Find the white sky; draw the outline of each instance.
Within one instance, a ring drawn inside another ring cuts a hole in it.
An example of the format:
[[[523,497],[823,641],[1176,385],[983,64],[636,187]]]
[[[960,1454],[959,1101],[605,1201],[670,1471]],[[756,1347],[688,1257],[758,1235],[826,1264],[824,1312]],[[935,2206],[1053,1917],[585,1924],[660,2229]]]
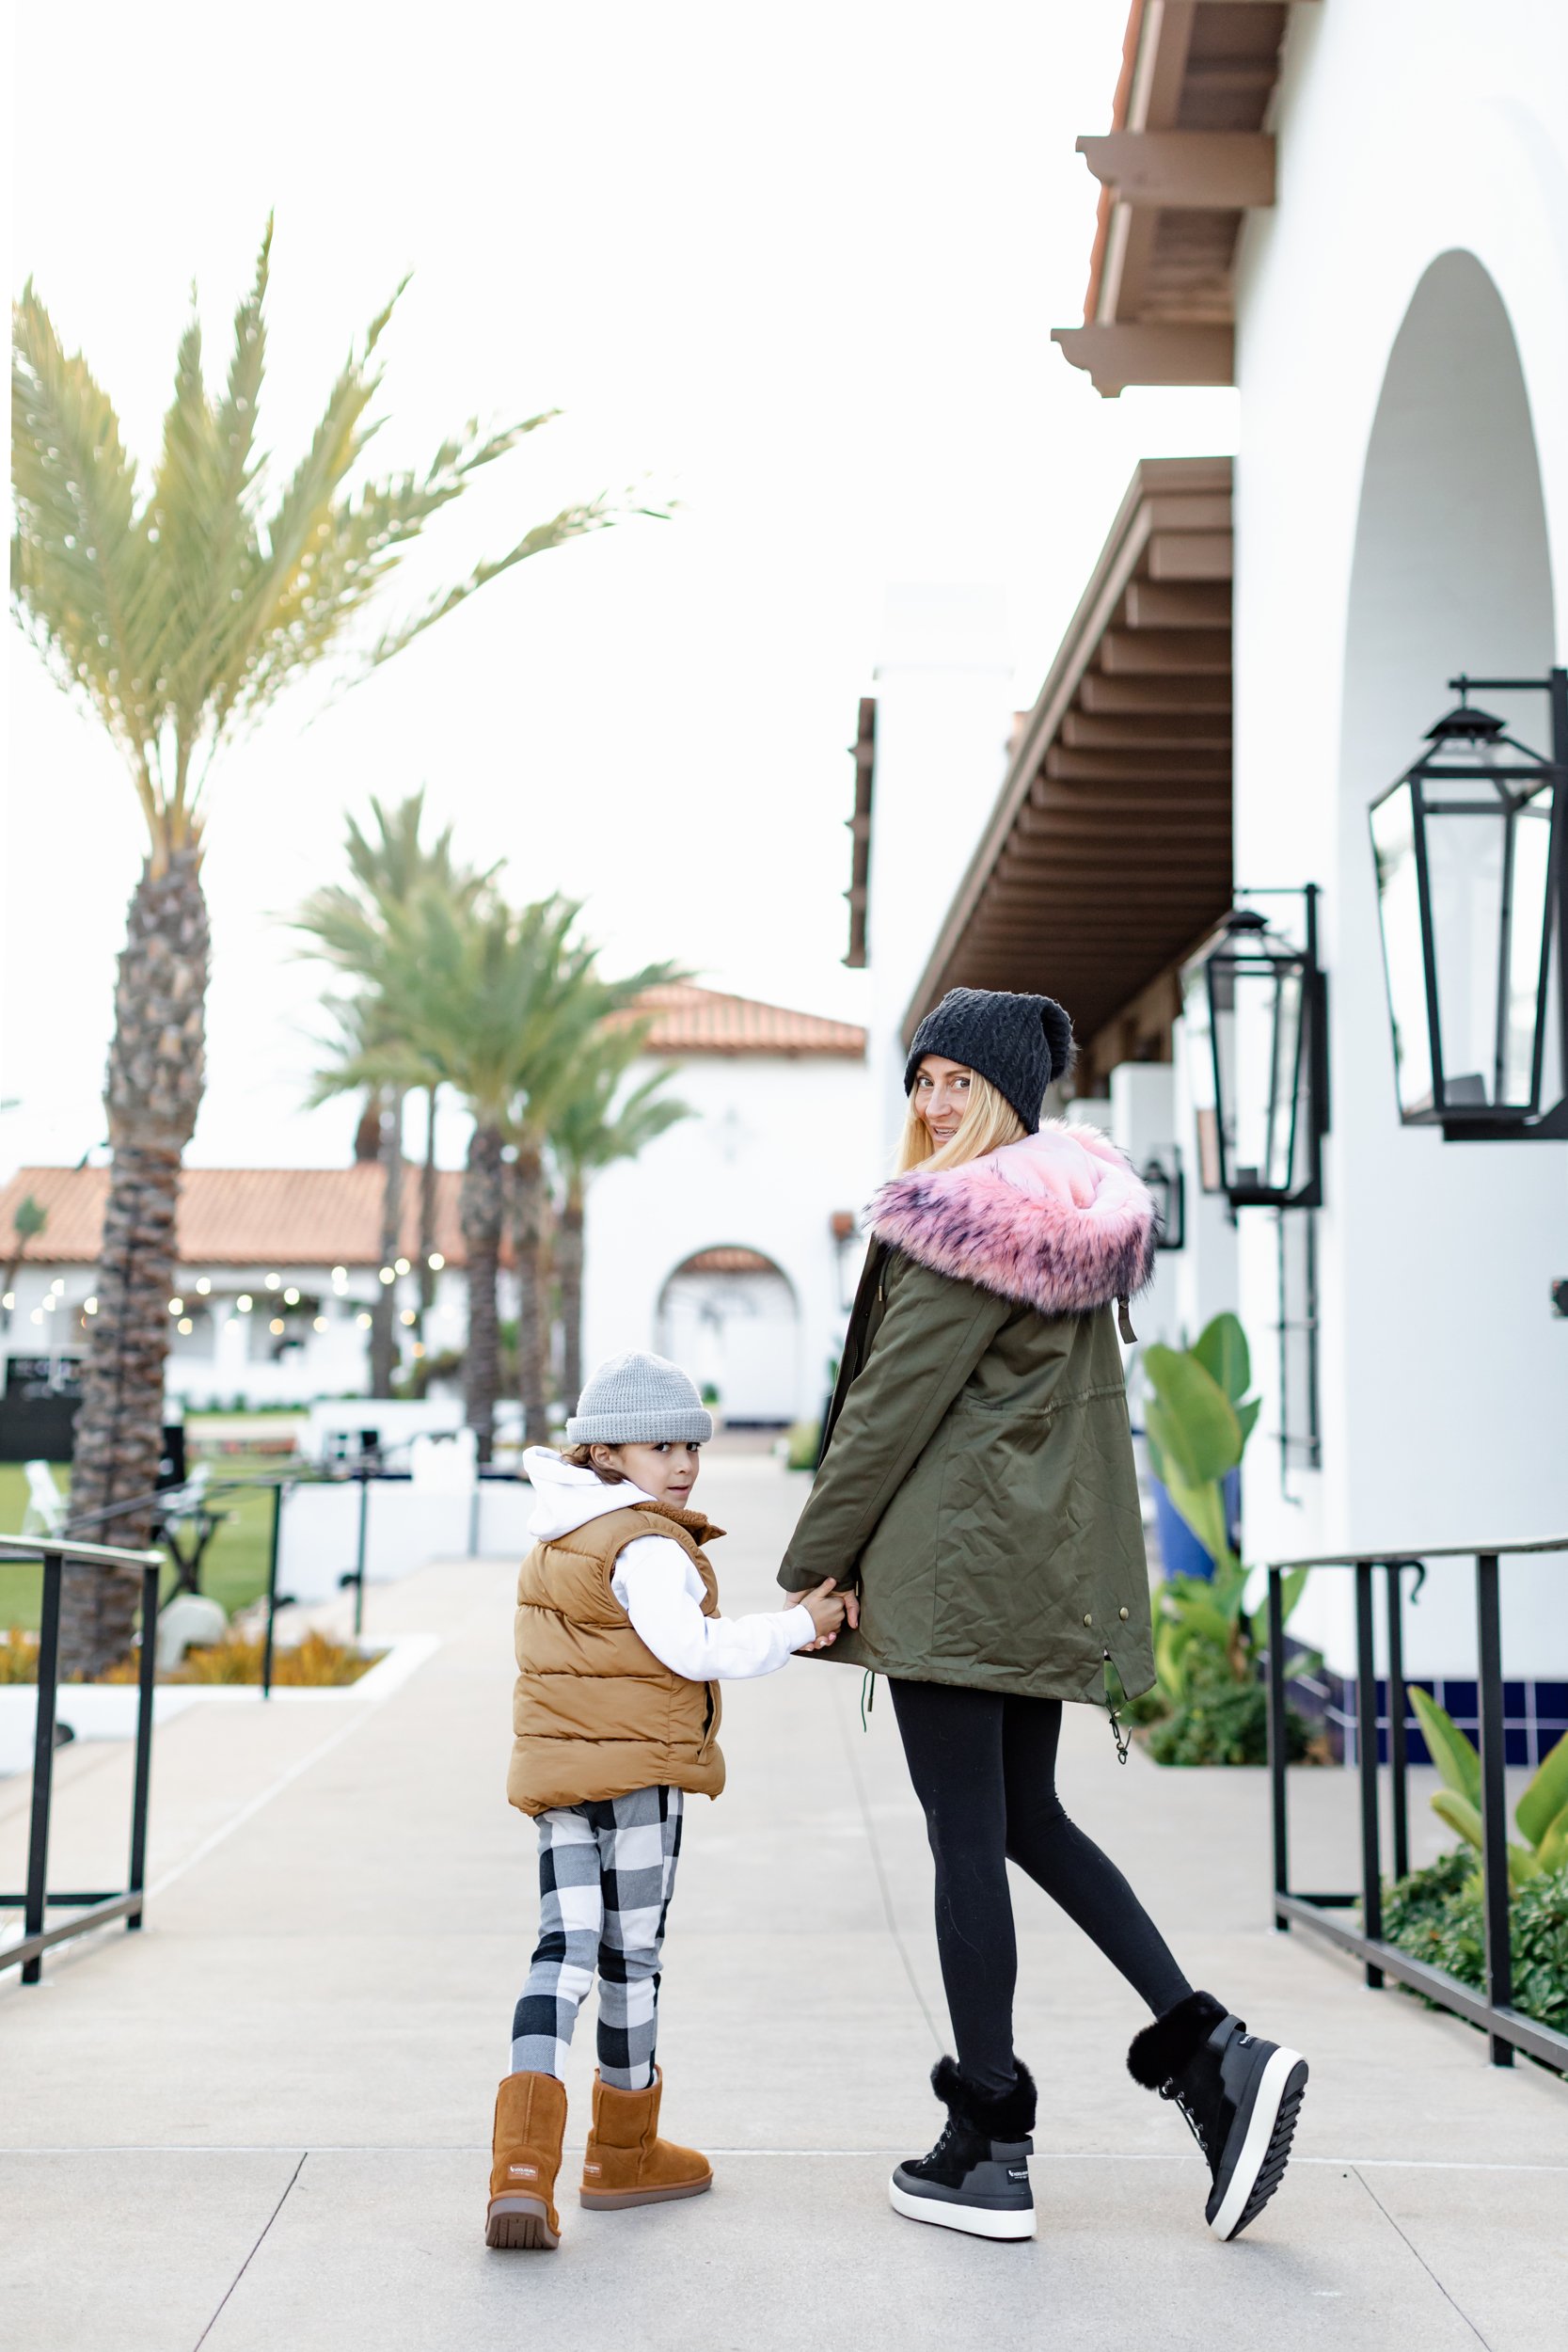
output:
[[[1232,393],[1141,390],[1103,404],[1049,344],[1049,327],[1080,318],[1097,196],[1073,137],[1107,126],[1127,0],[801,0],[786,12],[715,5],[362,7],[281,0],[265,11],[87,0],[71,13],[67,98],[55,14],[27,9],[13,38],[17,89],[55,95],[14,109],[13,284],[32,274],[68,344],[84,348],[142,458],[151,457],[194,277],[216,376],[268,207],[277,209],[262,441],[290,465],[343,350],[405,269],[416,273],[388,338],[378,463],[414,461],[471,412],[499,420],[558,405],[568,413],[493,472],[439,542],[442,576],[575,497],[647,476],[683,501],[675,521],[628,526],[524,565],[324,716],[290,701],[216,771],[206,869],[214,936],[206,1099],[191,1158],[206,1164],[335,1164],[349,1154],[350,1108],[301,1113],[320,976],[276,920],[339,868],[343,811],[420,786],[476,861],[504,856],[514,895],[578,894],[610,969],[673,955],[717,986],[856,1018],[864,977],[843,970],[855,707],[871,675],[888,582],[980,581],[1006,591],[1021,707],[1031,701],[1137,457],[1233,448]],[[0,1173],[98,1146],[114,965],[143,845],[131,784],[108,746],[53,688],[12,628],[0,1013]]]

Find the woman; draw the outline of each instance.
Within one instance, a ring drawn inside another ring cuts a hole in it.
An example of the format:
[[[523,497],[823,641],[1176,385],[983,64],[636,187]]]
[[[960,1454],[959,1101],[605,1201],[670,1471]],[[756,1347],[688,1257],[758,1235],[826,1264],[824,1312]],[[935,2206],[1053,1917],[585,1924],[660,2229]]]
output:
[[[830,1410],[818,1474],[779,1575],[796,1592],[833,1576],[847,1592],[847,1626],[829,1656],[885,1674],[936,1865],[936,1932],[958,2058],[942,2058],[931,2078],[948,2122],[929,2155],[898,2166],[890,2194],[907,2217],[994,2238],[1035,2234],[1026,2161],[1036,2112],[1036,2085],[1011,2045],[1016,1949],[1006,1862],[1023,1867],[1098,1945],[1154,2012],[1128,2054],[1134,2079],[1178,2102],[1211,2164],[1210,2228],[1229,2239],[1255,2218],[1282,2176],[1308,2070],[1298,2054],[1255,2037],[1211,1994],[1194,1990],[1122,1875],[1064,1813],[1053,1786],[1063,1701],[1107,1704],[1107,1668],[1132,1695],[1154,1681],[1148,1581],[1117,1323],[1152,1271],[1153,1203],[1119,1155],[1096,1130],[1039,1124],[1046,1087],[1069,1069],[1073,1044],[1068,1014],[1050,998],[956,989],[918,1026],[905,1071],[909,1108],[898,1173],[872,1203],[870,1248]]]

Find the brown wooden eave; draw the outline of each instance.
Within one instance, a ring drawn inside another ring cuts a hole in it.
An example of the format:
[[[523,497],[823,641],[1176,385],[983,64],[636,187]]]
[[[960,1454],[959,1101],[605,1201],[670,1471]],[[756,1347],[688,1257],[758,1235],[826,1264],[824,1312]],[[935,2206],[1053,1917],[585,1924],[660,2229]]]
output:
[[[903,1025],[906,1045],[922,1015],[953,985],[1050,993],[1066,1004],[1086,1055],[1085,1078],[1106,1058],[1159,1050],[1158,1028],[1169,1018],[1159,985],[1230,905],[1231,826],[1229,605],[1231,460],[1153,459],[1140,463],[1038,698],[1020,729],[998,802],[946,917]],[[1137,1036],[1124,1041],[1115,1031],[1136,1003],[1149,1013]]]

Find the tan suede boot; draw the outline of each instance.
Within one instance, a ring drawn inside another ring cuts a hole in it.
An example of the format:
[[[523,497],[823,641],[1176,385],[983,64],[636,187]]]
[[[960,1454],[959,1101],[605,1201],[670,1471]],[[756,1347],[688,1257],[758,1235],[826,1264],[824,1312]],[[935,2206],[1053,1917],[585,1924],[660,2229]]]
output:
[[[559,2245],[560,2223],[552,2196],[561,2161],[566,2115],[565,2085],[553,2075],[531,2072],[508,2074],[499,2084],[497,2097],[485,2242],[490,2248],[553,2249]]]
[[[596,2072],[593,2090],[593,2126],[585,2153],[581,2203],[593,2209],[612,2210],[696,2196],[711,2187],[713,2176],[708,2161],[700,2152],[659,2139],[657,2130],[662,2084],[662,2071],[656,2068],[653,2085],[641,2091],[630,2091],[605,2085]]]

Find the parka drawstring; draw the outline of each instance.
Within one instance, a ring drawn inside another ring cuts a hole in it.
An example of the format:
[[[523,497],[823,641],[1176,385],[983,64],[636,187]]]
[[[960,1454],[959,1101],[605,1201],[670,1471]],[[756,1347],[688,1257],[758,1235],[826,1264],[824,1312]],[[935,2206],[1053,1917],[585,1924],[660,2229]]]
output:
[[[1129,1301],[1125,1295],[1118,1295],[1116,1301],[1120,1339],[1123,1344],[1132,1345],[1137,1343],[1137,1337],[1131,1319]]]
[[[876,1670],[867,1668],[863,1677],[861,1697],[861,1714],[863,1732],[868,1732],[868,1716],[874,1706]]]

